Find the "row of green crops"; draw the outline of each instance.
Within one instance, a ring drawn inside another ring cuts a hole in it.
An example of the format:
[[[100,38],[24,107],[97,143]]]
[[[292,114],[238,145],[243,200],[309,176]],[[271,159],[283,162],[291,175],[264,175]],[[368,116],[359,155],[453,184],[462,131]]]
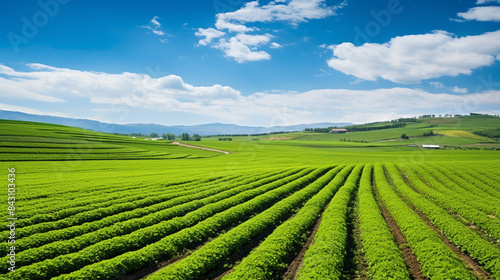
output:
[[[341,274],[344,262],[347,242],[347,223],[348,205],[352,197],[352,192],[355,190],[364,165],[357,165],[350,176],[347,179],[345,184],[336,194],[323,214],[321,223],[314,237],[314,242],[308,249],[305,254],[302,267],[298,274],[298,279],[338,279]]]
[[[372,187],[372,175],[373,165],[368,165],[365,169],[362,176],[358,192],[359,202],[359,223],[365,256],[369,265],[369,272],[370,278],[375,280],[398,279],[402,280],[411,278],[407,269],[401,253],[388,226],[385,221],[374,197]]]
[[[492,272],[492,279],[500,279],[500,249],[482,238],[479,233],[468,227],[455,219],[445,211],[432,202],[427,199],[422,195],[413,190],[399,177],[395,177],[395,185],[398,191],[408,199],[410,203],[427,216],[432,222],[437,227],[456,245],[466,251],[472,257],[478,260],[479,263]],[[405,166],[403,169],[405,173],[411,181],[414,186],[425,184],[409,167]]]
[[[116,182],[118,177],[106,180],[105,172],[98,173],[87,183],[95,188],[81,189],[71,182],[67,189],[57,185],[50,186],[50,180],[42,177],[38,186],[26,179],[30,193],[20,202],[16,246],[16,271],[7,275],[9,246],[7,242],[0,243],[1,278],[18,279],[112,279],[147,268],[153,270],[158,262],[173,262],[149,278],[154,279],[200,279],[212,273],[223,274],[236,260],[236,264],[223,279],[279,279],[302,248],[314,224],[322,217],[317,233],[311,237],[313,243],[306,251],[297,275],[298,279],[341,279],[345,269],[348,246],[348,225],[357,221],[349,217],[351,212],[359,213],[360,246],[367,261],[370,279],[409,279],[409,271],[376,202],[383,203],[397,223],[421,265],[423,274],[431,278],[474,279],[473,275],[440,238],[439,233],[430,228],[411,207],[418,209],[455,244],[472,257],[495,278],[499,278],[500,264],[498,245],[483,233],[495,232],[498,207],[493,201],[497,201],[496,186],[488,187],[488,182],[495,185],[494,167],[464,170],[467,166],[456,167],[452,172],[451,164],[365,164],[264,168],[217,172],[209,167],[191,174],[187,172],[171,173],[168,179],[157,169],[141,181],[141,172],[125,174],[122,185]],[[479,230],[472,229],[462,223],[465,219],[477,223]],[[6,240],[9,232],[3,229],[0,237]],[[481,223],[473,214],[488,219]],[[240,256],[243,247],[250,252]],[[381,197],[375,201],[374,189]],[[254,239],[263,241],[259,244],[253,244]],[[352,203],[356,196],[360,203]],[[359,205],[355,212],[352,205]],[[238,259],[230,261],[236,254]]]
[[[402,201],[394,191],[388,182],[382,165],[375,165],[375,176],[376,186],[382,200],[402,231],[421,266],[422,274],[432,279],[475,279],[473,275],[466,269],[465,265],[451,249],[443,243],[437,233],[432,230],[406,203]],[[393,181],[400,176],[399,171],[393,166],[387,166],[387,171]]]
[[[318,171],[311,172],[311,168],[288,177],[261,184],[250,185],[242,185],[243,188],[249,188],[249,190],[225,199],[204,206],[183,216],[160,222],[149,227],[140,229],[126,235],[114,237],[92,245],[74,253],[63,255],[21,268],[11,275],[15,277],[37,279],[42,279],[77,270],[87,265],[118,255],[141,248],[139,251],[154,248],[153,244],[161,245],[162,241],[174,241],[164,237],[176,232],[182,242],[196,242],[200,239],[192,238],[193,234],[180,234],[187,231],[195,231],[200,235],[211,236],[218,232],[213,230],[214,226],[222,230],[231,225],[238,223],[252,211],[258,211],[258,209],[280,200],[285,196],[304,186],[305,182],[313,179],[318,175]],[[165,253],[164,251],[156,249],[156,253]],[[140,263],[143,258],[136,258]],[[173,254],[183,247],[177,248]],[[201,228],[201,232],[195,230]],[[150,257],[154,258],[155,254]]]
[[[280,226],[254,250],[237,265],[232,273],[225,277],[223,279],[278,278],[282,274],[291,258],[297,254],[297,250],[304,243],[306,234],[314,225],[325,207],[336,193],[348,176],[356,177],[363,166],[357,166],[355,170],[351,173],[354,166],[349,166],[344,168],[316,195],[307,202],[294,217],[288,220]]]

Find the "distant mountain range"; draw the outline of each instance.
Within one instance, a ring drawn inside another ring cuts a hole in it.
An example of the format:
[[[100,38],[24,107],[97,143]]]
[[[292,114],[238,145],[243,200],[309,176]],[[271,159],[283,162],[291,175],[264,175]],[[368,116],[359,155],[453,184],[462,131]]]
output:
[[[149,135],[152,131],[161,134],[170,132],[178,135],[184,133],[206,135],[243,134],[256,134],[278,132],[283,131],[287,132],[296,131],[301,131],[307,128],[323,128],[336,126],[341,127],[353,124],[351,123],[325,123],[303,124],[287,126],[260,127],[242,126],[231,124],[225,124],[217,123],[188,126],[168,126],[156,124],[125,124],[125,125],[105,123],[91,120],[59,117],[44,115],[39,115],[10,111],[4,111],[0,110],[0,119],[16,120],[37,122],[57,124],[71,126],[100,132],[126,134],[139,133]]]

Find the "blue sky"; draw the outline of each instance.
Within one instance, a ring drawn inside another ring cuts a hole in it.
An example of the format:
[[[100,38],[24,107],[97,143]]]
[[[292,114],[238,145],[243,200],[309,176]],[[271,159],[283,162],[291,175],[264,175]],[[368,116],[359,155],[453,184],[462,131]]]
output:
[[[444,1],[414,0],[354,1],[290,0],[258,1],[226,0],[147,1],[20,0],[3,2],[0,11],[0,109],[122,123],[198,124],[215,122],[265,126],[320,122],[350,122],[359,123],[426,114],[466,114],[470,112],[500,114],[500,0]]]

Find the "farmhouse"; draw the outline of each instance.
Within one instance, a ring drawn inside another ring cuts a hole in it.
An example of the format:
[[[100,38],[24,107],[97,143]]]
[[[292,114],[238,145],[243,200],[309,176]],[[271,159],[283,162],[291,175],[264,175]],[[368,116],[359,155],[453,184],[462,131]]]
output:
[[[347,133],[347,130],[345,129],[333,129],[329,132],[332,133]]]
[[[438,145],[427,145],[423,144],[422,147],[422,148],[433,149],[440,149],[440,146]]]

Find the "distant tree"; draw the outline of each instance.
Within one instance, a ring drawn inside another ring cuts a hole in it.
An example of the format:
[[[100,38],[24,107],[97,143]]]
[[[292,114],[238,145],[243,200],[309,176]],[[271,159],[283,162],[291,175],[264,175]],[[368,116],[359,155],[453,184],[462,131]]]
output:
[[[409,139],[409,137],[405,134],[407,133],[403,133],[400,138],[403,139]]]
[[[159,134],[154,132],[151,132],[150,135],[151,138],[158,138],[159,136]]]
[[[435,135],[434,134],[432,130],[428,132],[424,132],[424,136],[426,137]]]
[[[182,133],[181,138],[182,141],[187,141],[191,140],[191,136],[187,133]]]
[[[201,136],[198,134],[193,134],[192,139],[194,141],[201,141]]]
[[[166,140],[175,140],[176,136],[174,133],[169,132],[169,133],[166,134]]]

